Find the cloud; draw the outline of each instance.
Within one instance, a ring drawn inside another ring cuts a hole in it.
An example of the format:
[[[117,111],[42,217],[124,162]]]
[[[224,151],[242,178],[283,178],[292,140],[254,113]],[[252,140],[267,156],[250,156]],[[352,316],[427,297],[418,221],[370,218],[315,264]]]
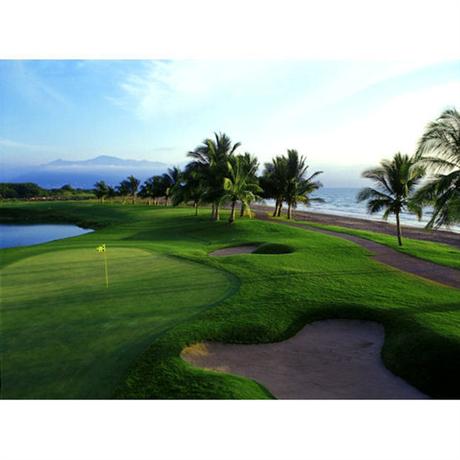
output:
[[[427,123],[439,116],[443,109],[452,106],[460,107],[460,81],[444,84],[407,92],[390,98],[381,105],[372,110],[352,119],[345,123],[330,130],[327,136],[322,132],[314,138],[308,140],[318,158],[330,156],[334,159],[334,164],[345,164],[363,162],[374,164],[378,162],[383,158],[388,158],[398,151],[410,154],[414,153],[418,139],[420,138]]]
[[[13,61],[8,64],[7,70],[11,73],[8,79],[9,83],[16,91],[20,96],[36,104],[46,104],[57,105],[60,107],[71,107],[70,100],[48,82],[46,77],[40,76],[40,69],[46,68],[49,64],[45,64],[44,61]]]
[[[108,97],[111,102],[133,112],[141,119],[145,120],[161,116],[192,114],[196,117],[204,115],[199,112],[217,108],[217,104],[221,104],[226,98],[237,97],[249,87],[255,87],[270,70],[276,68],[277,64],[260,61],[242,63],[241,61],[185,61],[155,61],[146,64],[143,72],[127,74],[119,84],[120,94]],[[232,101],[227,99],[227,103]]]

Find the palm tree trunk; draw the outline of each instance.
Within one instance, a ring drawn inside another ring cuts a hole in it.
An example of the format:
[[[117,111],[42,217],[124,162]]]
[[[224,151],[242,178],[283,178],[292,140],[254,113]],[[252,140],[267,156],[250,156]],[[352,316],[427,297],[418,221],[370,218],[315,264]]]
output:
[[[279,205],[279,201],[280,200],[276,199],[275,207],[274,211],[272,215],[272,217],[276,217],[277,215]]]
[[[216,203],[215,206],[215,214],[214,219],[217,221],[221,220],[220,219],[219,207],[219,203]]]
[[[215,219],[215,205],[216,204],[212,203],[212,207],[211,216],[212,219]]]
[[[292,207],[290,201],[288,204],[288,208],[287,217],[289,220],[292,218]]]
[[[240,211],[240,217],[243,217],[245,212],[245,205],[242,201]]]
[[[198,203],[196,200],[194,203],[195,212],[195,216],[198,216]]]
[[[283,203],[280,199],[277,215],[277,217],[280,217],[281,215],[283,204]]]
[[[402,246],[402,234],[401,230],[399,213],[396,213],[396,220],[397,232],[398,242],[399,246]]]
[[[229,223],[233,223],[235,220],[235,209],[236,201],[232,201],[231,212],[229,220]]]
[[[165,199],[165,207],[169,206],[168,205],[168,196],[166,196]]]

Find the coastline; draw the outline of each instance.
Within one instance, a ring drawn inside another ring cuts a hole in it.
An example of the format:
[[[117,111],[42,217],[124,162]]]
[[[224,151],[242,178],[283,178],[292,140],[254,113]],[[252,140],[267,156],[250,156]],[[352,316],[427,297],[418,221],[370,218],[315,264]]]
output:
[[[395,225],[391,223],[382,221],[322,213],[318,213],[301,210],[295,210],[293,214],[296,221],[308,221],[321,224],[338,226],[361,230],[365,230],[393,235],[397,234],[396,233]],[[450,245],[460,247],[460,234],[447,230],[435,231],[427,230],[417,227],[402,225],[402,232],[405,237],[414,239],[431,241]],[[254,204],[251,208],[256,211],[269,212],[274,210],[273,206],[258,204]],[[282,213],[285,214],[285,208]]]

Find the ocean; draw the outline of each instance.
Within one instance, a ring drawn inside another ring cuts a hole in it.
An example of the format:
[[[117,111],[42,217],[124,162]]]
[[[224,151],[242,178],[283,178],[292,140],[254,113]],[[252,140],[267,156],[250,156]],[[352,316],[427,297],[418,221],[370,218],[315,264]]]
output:
[[[324,203],[312,202],[310,206],[299,204],[296,210],[302,210],[310,212],[320,213],[374,220],[382,220],[383,212],[371,215],[367,213],[366,206],[366,202],[357,203],[356,196],[361,188],[330,188],[324,187],[311,196],[324,199]],[[405,225],[423,228],[429,220],[431,216],[431,209],[425,208],[423,217],[420,222],[415,215],[408,213],[401,213],[401,223]],[[441,228],[444,230],[449,230],[460,234],[460,224],[449,228]],[[395,224],[395,219],[392,215],[387,221]],[[274,200],[266,200],[267,205],[274,205]]]

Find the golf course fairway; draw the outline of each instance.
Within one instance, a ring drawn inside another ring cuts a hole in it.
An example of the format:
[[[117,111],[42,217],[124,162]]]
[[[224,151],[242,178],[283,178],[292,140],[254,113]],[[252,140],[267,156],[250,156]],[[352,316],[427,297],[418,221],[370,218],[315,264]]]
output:
[[[273,398],[271,394],[257,382],[239,376],[197,368],[181,359],[181,352],[185,347],[202,342],[241,343],[270,343],[288,339],[309,323],[326,319],[350,319],[374,321],[383,325],[385,337],[381,356],[386,367],[430,397],[443,398],[460,398],[460,290],[425,280],[375,261],[370,252],[350,241],[302,228],[293,228],[279,223],[243,218],[229,225],[226,210],[220,222],[211,222],[208,209],[202,209],[196,217],[193,209],[113,203],[89,202],[2,203],[3,223],[71,223],[96,229],[92,233],[39,245],[1,250],[2,308],[1,312],[2,398],[149,398],[166,399]],[[271,251],[215,257],[209,255],[218,249],[248,245],[260,246]],[[100,244],[106,244],[110,287],[105,287],[104,256],[95,250]]]

